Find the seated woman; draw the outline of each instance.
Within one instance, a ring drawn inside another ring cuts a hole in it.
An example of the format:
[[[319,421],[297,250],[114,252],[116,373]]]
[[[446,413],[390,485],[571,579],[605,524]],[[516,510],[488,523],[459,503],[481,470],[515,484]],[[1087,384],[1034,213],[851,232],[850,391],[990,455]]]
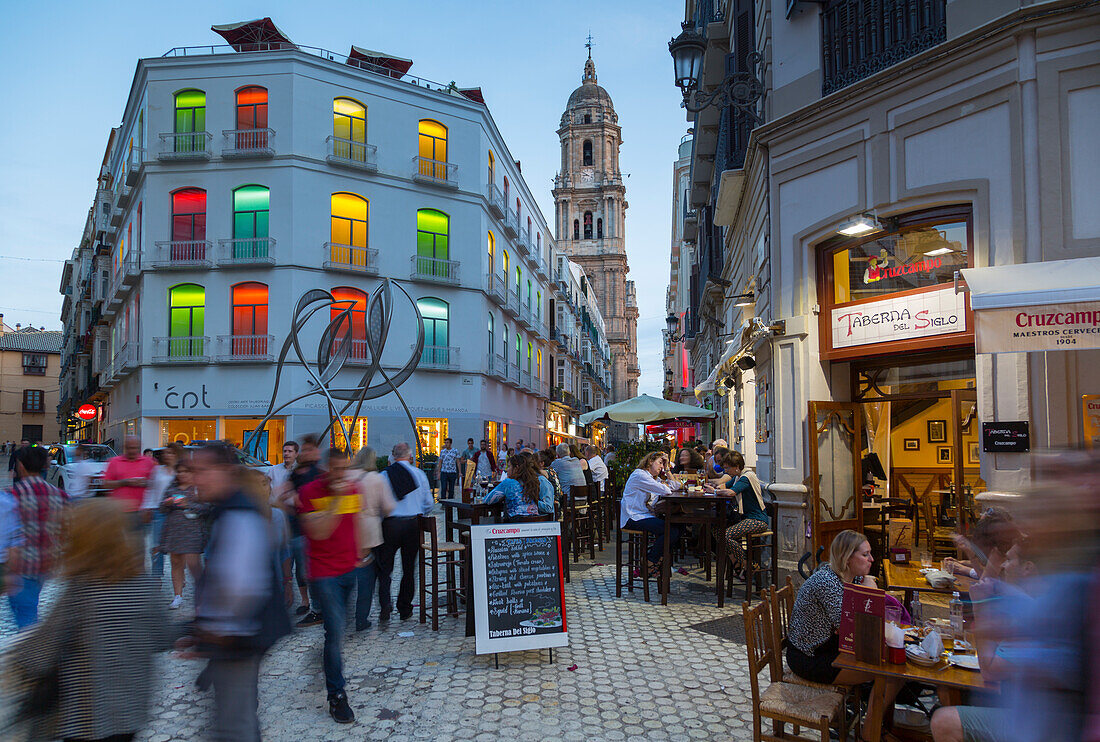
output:
[[[976,579],[980,578],[989,556],[995,549],[1004,555],[1021,539],[1021,534],[1010,513],[1002,507],[988,507],[983,511],[971,530],[968,538],[956,536],[955,541],[960,550],[966,554],[967,558],[959,560],[950,557],[943,559],[943,570],[953,574],[961,574]]]
[[[820,566],[799,589],[789,620],[788,664],[793,672],[806,680],[827,684],[848,685],[864,682],[867,678],[861,673],[834,668],[832,664],[839,654],[839,631],[842,609],[843,587],[845,583],[876,587],[874,578],[870,576],[873,560],[869,543],[863,535],[851,530],[844,530],[834,536],[829,551],[829,560]]]
[[[668,463],[667,453],[659,451],[646,453],[628,479],[623,489],[620,510],[620,528],[645,530],[655,535],[654,541],[647,553],[651,576],[658,575],[664,548],[665,521],[656,515],[654,507],[659,498],[670,494],[681,486],[677,481],[669,483],[667,479]],[[679,536],[679,527],[673,526],[669,533],[674,543]]]
[[[511,518],[554,513],[554,489],[548,480],[540,475],[533,456],[529,454],[512,455],[508,462],[508,478],[501,481],[486,497],[485,503],[505,502],[506,517]]]
[[[739,519],[725,531],[728,553],[734,572],[740,579],[744,579],[745,557],[743,545],[743,537],[764,532],[770,529],[770,520],[764,508],[761,486],[754,472],[745,470],[745,460],[740,452],[724,450],[715,456],[717,462],[731,478],[732,482],[727,489],[716,490],[720,494],[735,494],[740,502],[740,512]]]
[[[677,459],[678,463],[672,470],[672,474],[696,474],[702,471],[704,464],[703,457],[697,452],[689,448],[683,448],[679,451]]]

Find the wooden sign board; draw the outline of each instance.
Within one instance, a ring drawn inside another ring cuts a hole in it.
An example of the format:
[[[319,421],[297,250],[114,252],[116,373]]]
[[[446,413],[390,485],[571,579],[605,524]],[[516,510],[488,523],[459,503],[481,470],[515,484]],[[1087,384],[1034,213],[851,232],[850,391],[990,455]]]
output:
[[[854,654],[858,660],[877,664],[881,661],[884,638],[885,591],[853,584],[843,585],[842,614],[839,632],[839,647],[841,652]]]
[[[560,647],[568,645],[561,552],[561,527],[558,522],[485,525],[471,527],[476,654]]]

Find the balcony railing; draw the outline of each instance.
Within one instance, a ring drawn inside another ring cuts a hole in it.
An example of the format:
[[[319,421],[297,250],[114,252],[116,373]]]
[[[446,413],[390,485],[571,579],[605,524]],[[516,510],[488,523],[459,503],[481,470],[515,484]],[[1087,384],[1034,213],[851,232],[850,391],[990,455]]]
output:
[[[116,354],[113,364],[115,375],[120,376],[137,368],[139,361],[139,350],[137,344],[133,342],[127,342],[123,346]]]
[[[457,368],[459,348],[452,346],[425,345],[422,352],[419,367],[431,369],[452,369]]]
[[[536,253],[533,257],[532,262],[535,268],[537,275],[545,279],[548,277],[548,273],[546,263],[542,256]]]
[[[212,242],[205,240],[184,240],[182,241],[159,241],[155,243],[156,253],[153,265],[158,268],[181,268],[212,267]]]
[[[507,379],[507,360],[502,356],[489,353],[488,356],[488,362],[490,373],[494,376],[502,380]]]
[[[366,339],[354,339],[346,340],[338,338],[333,341],[332,351],[333,355],[337,354],[345,343],[350,343],[347,360],[344,362],[348,365],[367,365],[370,361],[371,357],[368,345]]]
[[[162,150],[158,155],[158,159],[162,161],[195,160],[209,160],[211,156],[209,144],[213,137],[209,132],[203,131],[198,132],[160,133],[160,138],[164,143]]]
[[[378,273],[378,250],[374,248],[346,245],[338,243],[326,242],[323,246],[325,258],[324,267],[331,270],[337,270],[374,275]]]
[[[503,224],[505,234],[510,237],[517,237],[519,230],[518,215],[514,212],[506,209]]]
[[[504,280],[499,274],[490,274],[486,277],[487,283],[487,291],[491,299],[498,304],[502,306],[506,304],[506,292],[504,286]]]
[[[529,390],[533,390],[533,378],[531,372],[524,369],[521,373],[521,386],[525,389]]]
[[[210,362],[210,338],[206,336],[184,336],[182,337],[155,337],[153,362],[165,364],[185,364],[206,363]]]
[[[826,95],[896,64],[905,59],[946,40],[946,0],[829,0],[822,11],[823,80],[821,94]]]
[[[530,233],[519,227],[517,236],[515,240],[516,246],[520,253],[526,256],[530,254],[531,237]]]
[[[507,209],[505,203],[503,195],[499,189],[494,184],[488,184],[486,188],[486,196],[488,203],[490,213],[498,219],[503,217]]]
[[[274,335],[220,335],[218,339],[219,348],[218,357],[219,362],[273,362]]]
[[[265,265],[271,265],[275,263],[274,253],[275,239],[268,237],[256,238],[242,238],[224,239],[220,241],[221,253],[218,260],[218,265],[224,267]]]
[[[415,255],[411,257],[412,269],[410,277],[415,280],[429,281],[438,283],[459,284],[459,261]]]
[[[143,148],[137,147],[132,147],[128,153],[125,171],[125,180],[126,184],[132,186],[136,184],[141,171],[144,165],[144,152]]]
[[[226,145],[222,151],[222,158],[262,158],[273,157],[275,153],[272,142],[275,133],[273,129],[267,128],[223,130],[223,135],[226,141]]]
[[[418,156],[413,158],[414,165],[413,178],[418,181],[451,188],[457,188],[457,164]]]
[[[326,161],[331,164],[345,166],[370,171],[377,171],[377,147],[373,145],[328,135],[326,139]]]
[[[520,378],[520,370],[518,365],[508,365],[508,372],[507,381],[511,384],[518,387],[521,385]]]
[[[509,289],[508,293],[506,309],[512,313],[518,318],[521,316],[521,304],[519,294],[515,291]]]

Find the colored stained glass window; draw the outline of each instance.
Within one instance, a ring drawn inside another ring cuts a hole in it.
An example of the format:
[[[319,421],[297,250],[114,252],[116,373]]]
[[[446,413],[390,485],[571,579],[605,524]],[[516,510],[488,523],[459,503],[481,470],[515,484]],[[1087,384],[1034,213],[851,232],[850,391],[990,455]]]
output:
[[[169,356],[182,356],[203,355],[205,342],[204,334],[205,288],[196,284],[181,284],[169,289]]]
[[[175,113],[174,130],[175,134],[173,147],[175,152],[201,152],[206,150],[205,128],[206,130],[205,112],[206,100],[204,92],[199,90],[184,90],[175,95]]]
[[[332,306],[330,312],[330,321],[337,319],[346,308],[351,307],[351,346],[349,357],[357,359],[367,359],[369,354],[366,342],[366,320],[367,296],[363,291],[348,287],[338,287],[331,290],[333,297],[343,304]],[[336,339],[334,343],[334,353],[342,341],[348,329],[346,319],[336,327]]]
[[[206,192],[200,189],[190,188],[172,193],[172,241],[201,241],[206,239]]]
[[[449,305],[441,299],[429,297],[417,300],[417,306],[423,319],[425,334],[425,346],[422,357],[421,362],[434,365],[446,365],[449,361]]]
[[[356,101],[348,98],[335,98],[333,102],[333,120],[334,152],[335,156],[360,162],[366,162],[366,108]]]
[[[233,193],[233,239],[246,239],[251,238],[266,239],[269,234],[269,189],[263,186],[250,185],[237,188]]]

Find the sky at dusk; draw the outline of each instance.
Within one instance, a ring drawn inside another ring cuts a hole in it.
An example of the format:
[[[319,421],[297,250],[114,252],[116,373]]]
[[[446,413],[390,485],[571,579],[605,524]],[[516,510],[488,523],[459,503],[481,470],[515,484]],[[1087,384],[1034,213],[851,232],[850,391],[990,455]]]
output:
[[[428,3],[329,2],[325,3],[192,2],[171,5],[124,0],[110,3],[22,3],[0,0],[4,21],[0,36],[7,115],[0,117],[0,142],[5,142],[0,191],[0,309],[9,325],[19,323],[60,329],[60,269],[78,241],[95,191],[95,179],[110,129],[118,125],[138,58],[159,56],[174,46],[225,43],[208,27],[269,15],[294,42],[345,53],[352,44],[414,59],[413,74],[466,87],[481,86],[491,112],[549,223],[553,223],[552,181],[561,160],[556,132],[569,93],[580,84],[585,56],[584,39],[591,30],[598,81],[611,94],[623,133],[621,160],[628,200],[626,236],[632,279],[638,284],[640,391],[660,396],[663,383],[660,358],[669,261],[673,161],[687,125],[674,84],[667,41],[678,32],[683,3],[643,1],[542,3],[432,1]]]

